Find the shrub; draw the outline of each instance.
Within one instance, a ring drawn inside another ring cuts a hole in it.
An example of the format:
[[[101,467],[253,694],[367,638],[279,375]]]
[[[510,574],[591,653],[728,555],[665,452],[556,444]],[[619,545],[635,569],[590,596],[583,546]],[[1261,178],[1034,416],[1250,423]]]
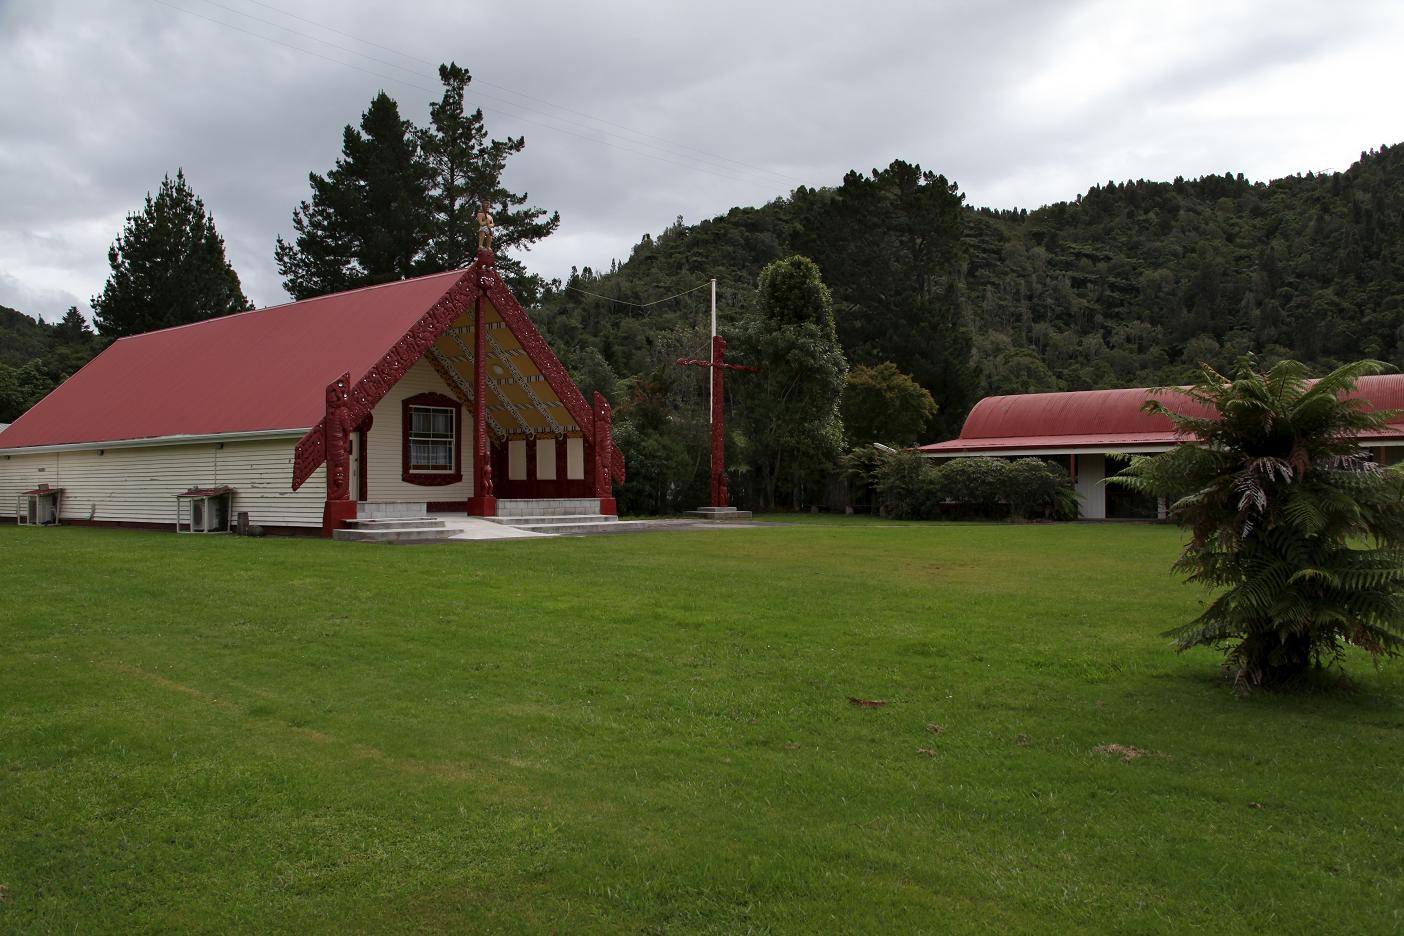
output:
[[[972,509],[980,516],[994,517],[998,503],[1007,501],[1011,478],[1011,464],[999,458],[973,457],[952,459],[936,468],[936,486],[942,500],[958,502]]]
[[[1027,457],[1010,462],[1005,493],[1013,517],[1024,519],[1075,519],[1078,515],[1078,500],[1070,475],[1059,466],[1039,458]]]
[[[901,452],[887,455],[874,474],[874,489],[883,514],[899,519],[928,519],[934,515],[939,501],[936,488],[936,472],[925,458],[912,453]]]

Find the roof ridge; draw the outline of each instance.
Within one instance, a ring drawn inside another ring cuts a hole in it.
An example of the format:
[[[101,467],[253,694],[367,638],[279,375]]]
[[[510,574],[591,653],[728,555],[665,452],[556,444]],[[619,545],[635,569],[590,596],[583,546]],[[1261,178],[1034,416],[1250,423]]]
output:
[[[465,273],[470,267],[461,267],[384,283],[380,283],[339,292],[325,294],[244,311],[202,320],[120,337],[112,343],[116,343],[191,327],[207,325],[213,322],[225,321],[253,314],[269,312],[302,304],[333,298],[342,297],[384,288],[400,286],[433,278]]]

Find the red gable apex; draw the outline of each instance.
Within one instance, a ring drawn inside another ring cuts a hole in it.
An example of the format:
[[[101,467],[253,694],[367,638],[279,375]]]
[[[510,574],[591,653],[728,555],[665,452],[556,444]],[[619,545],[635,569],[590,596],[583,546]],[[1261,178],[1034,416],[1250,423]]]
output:
[[[350,371],[322,387],[329,394],[334,390],[346,403],[340,418],[348,421],[347,429],[361,421],[448,328],[480,298],[487,298],[579,426],[588,432],[595,424],[594,413],[497,271],[491,251],[480,250],[477,259],[357,380]],[[326,459],[326,415],[298,441],[294,458],[293,489],[297,490]],[[611,472],[620,482],[626,477],[623,455],[612,443],[607,446]]]

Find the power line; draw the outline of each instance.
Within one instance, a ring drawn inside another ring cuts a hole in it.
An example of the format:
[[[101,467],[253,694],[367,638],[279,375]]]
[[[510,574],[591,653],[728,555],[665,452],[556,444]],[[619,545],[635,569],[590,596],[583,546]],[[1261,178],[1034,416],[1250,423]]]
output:
[[[405,71],[417,77],[424,77],[422,72],[416,68],[412,68],[384,59],[369,55],[363,52],[337,44],[308,33],[282,25],[267,19],[261,18],[226,5],[215,0],[202,0],[208,5],[245,18],[329,47],[345,53],[363,58],[376,63]],[[631,144],[647,146],[673,156],[694,162],[701,162],[721,171],[734,174],[737,170],[714,162],[709,164],[685,153],[667,150],[666,148],[634,140],[622,135],[566,120],[551,114],[490,94],[485,94],[475,88],[468,92],[469,96],[496,101],[500,104],[520,110],[537,114],[548,119],[560,121],[566,124],[588,132],[602,133]],[[356,41],[363,41],[338,30],[332,30],[339,34],[348,36]],[[503,89],[513,94],[529,98],[531,97],[508,89]],[[395,54],[410,58],[414,57],[389,49]],[[729,178],[735,178],[739,181],[746,181],[732,174]],[[542,101],[549,106],[560,107],[547,101]],[[493,84],[480,79],[480,84]],[[263,6],[270,6],[267,4],[259,4]],[[629,131],[638,135],[636,131]],[[415,59],[419,61],[426,61],[421,59]],[[306,19],[301,17],[297,19]]]
[[[654,140],[737,165],[741,167],[765,173],[785,181],[803,184],[804,180],[764,167],[698,148],[684,143],[648,133],[602,118],[480,78],[479,83],[558,109],[566,111],[596,122],[617,128],[638,136]],[[321,22],[289,12],[262,0],[246,0],[249,2],[279,14],[356,41],[432,67],[437,66],[435,62],[394,48],[370,41]]]
[[[474,96],[494,101],[510,110],[502,111],[522,122],[657,161],[735,181],[759,184],[761,180],[748,177],[738,170],[659,146],[570,121],[563,121],[588,133],[579,133],[558,125],[531,119],[521,112],[534,113],[551,120],[562,121],[560,117],[548,114],[513,101],[475,91]],[[432,94],[436,90],[400,76],[385,74],[250,30],[185,8],[163,0],[152,0],[160,5],[229,29],[389,81],[397,82]],[[421,77],[421,73],[408,67],[352,49],[232,8],[210,0],[203,0],[209,5],[337,50]],[[257,4],[291,17],[417,61],[427,61],[351,35],[308,19],[281,11],[269,4]],[[606,134],[633,146],[621,145],[589,134]],[[799,181],[760,167],[755,169],[786,180]],[[638,145],[661,151],[665,156],[639,150]],[[558,109],[571,110],[542,99],[536,99]],[[726,157],[715,157],[744,166],[749,165]],[[532,97],[503,87],[509,93],[524,97]],[[609,122],[583,114],[588,119],[603,123]],[[640,132],[622,128],[639,136],[649,136]],[[489,82],[479,79],[480,83],[500,87]]]
[[[762,173],[784,182],[803,184],[803,180],[774,170],[642,131],[478,77],[477,82],[510,94],[608,126],[616,128],[634,136],[653,140],[746,170]],[[366,45],[433,67],[436,63],[415,55],[365,39],[315,20],[292,13],[260,0],[245,0],[276,13]],[[332,43],[314,36],[209,0],[203,0],[209,4],[233,13],[332,47],[344,52],[419,75],[417,70]],[[476,95],[522,109],[522,104],[475,92]],[[638,143],[668,152],[666,148],[610,133],[614,137],[633,143]],[[598,128],[571,124],[587,131],[609,133]],[[552,119],[561,119],[526,107],[530,111]],[[697,159],[684,153],[672,152],[683,159]],[[731,167],[716,166],[723,170]]]
[[[287,11],[261,0],[247,0],[249,2],[290,18],[295,19],[364,44],[434,67],[437,63],[364,39],[330,26]]]
[[[644,309],[681,297],[705,288],[709,287],[711,281],[708,281],[674,295],[644,303],[636,303],[588,291],[572,286],[567,286],[563,288],[596,298],[635,308]]]
[[[416,84],[400,77],[387,75],[377,72],[279,40],[178,6],[165,0],[151,0],[153,2],[193,17],[199,18],[296,51],[332,62],[386,80],[399,82],[432,94],[434,89]]]

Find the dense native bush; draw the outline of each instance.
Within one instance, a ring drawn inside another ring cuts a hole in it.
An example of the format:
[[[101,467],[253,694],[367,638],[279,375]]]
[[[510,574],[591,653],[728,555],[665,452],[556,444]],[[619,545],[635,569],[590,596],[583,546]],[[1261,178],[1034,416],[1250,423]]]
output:
[[[1287,360],[1262,373],[1252,358],[1244,357],[1230,379],[1205,366],[1195,386],[1173,391],[1210,409],[1210,417],[1184,416],[1158,400],[1147,404],[1147,409],[1168,416],[1180,432],[1198,441],[1159,455],[1132,458],[1128,468],[1110,480],[1142,493],[1172,497],[1171,516],[1191,531],[1191,540],[1173,567],[1191,580],[1221,591],[1197,619],[1169,633],[1180,650],[1203,645],[1223,648],[1237,688],[1291,682],[1317,668],[1338,662],[1347,644],[1363,648],[1376,658],[1404,652],[1404,473],[1375,465],[1355,440],[1386,425],[1393,413],[1365,411],[1362,400],[1345,398],[1361,375],[1381,372],[1386,366],[1370,360],[1346,365],[1313,384],[1304,365]]]
[[[874,473],[877,502],[885,515],[901,519],[995,519],[1007,516],[1019,519],[1076,519],[1077,498],[1069,475],[1058,466],[1033,457],[1011,462],[996,458],[977,457],[953,459],[937,465],[915,454],[900,453],[887,456]]]
[[[936,486],[936,473],[929,460],[912,453],[900,452],[886,456],[873,474],[876,502],[884,515],[899,519],[929,519],[934,516],[939,504],[939,497]]]

